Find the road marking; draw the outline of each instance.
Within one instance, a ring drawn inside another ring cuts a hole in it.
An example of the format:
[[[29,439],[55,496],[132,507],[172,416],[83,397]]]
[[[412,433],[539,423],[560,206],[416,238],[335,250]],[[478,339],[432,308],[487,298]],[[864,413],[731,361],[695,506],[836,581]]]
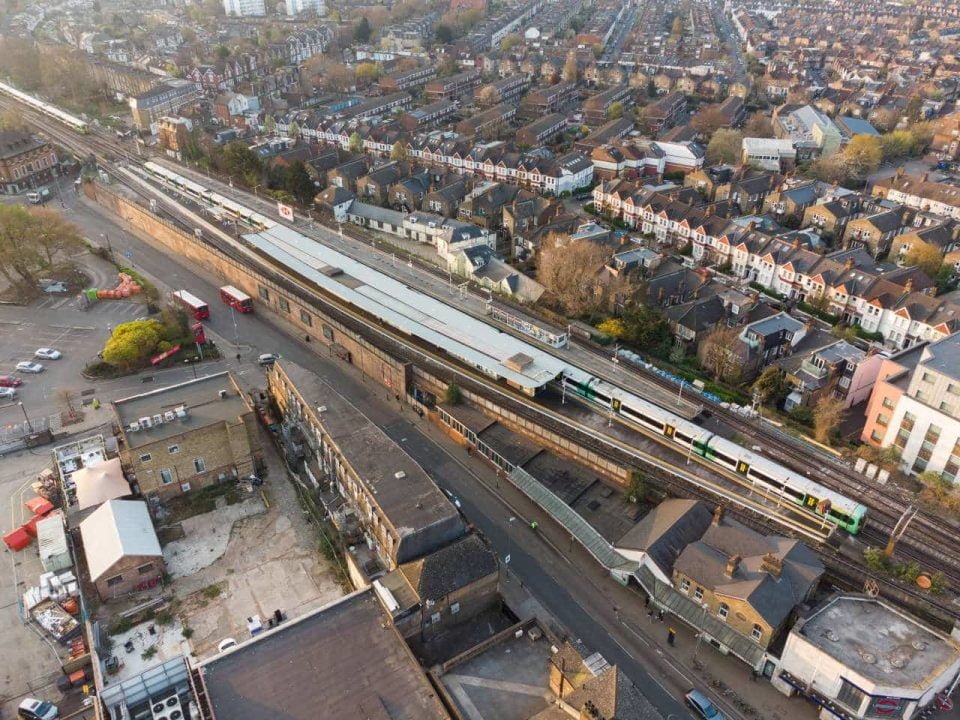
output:
[[[538,697],[542,697],[545,693],[545,689],[541,687],[508,681],[488,679],[474,676],[465,676],[457,674],[450,674],[446,676],[448,680],[452,679],[462,685],[473,686]]]

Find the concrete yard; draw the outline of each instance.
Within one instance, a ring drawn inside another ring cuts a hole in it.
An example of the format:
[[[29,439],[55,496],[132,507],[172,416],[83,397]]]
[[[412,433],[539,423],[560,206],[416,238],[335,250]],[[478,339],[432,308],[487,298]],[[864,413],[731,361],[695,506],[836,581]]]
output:
[[[320,553],[317,533],[301,510],[296,493],[286,476],[281,461],[269,440],[264,436],[265,454],[269,469],[268,481],[263,487],[270,506],[266,508],[258,494],[234,505],[227,505],[220,498],[216,511],[184,520],[185,537],[168,545],[164,550],[173,580],[170,588],[177,601],[176,611],[186,626],[192,629],[191,643],[196,657],[203,658],[215,654],[218,643],[228,636],[240,642],[249,637],[246,618],[258,614],[265,628],[268,620],[278,608],[289,618],[297,617],[342,596],[344,592],[328,563]]]
[[[441,681],[455,701],[461,714],[469,720],[523,720],[541,711],[553,703],[554,698],[548,687],[548,662],[550,655],[550,643],[544,636],[534,642],[525,634],[519,638],[512,637],[492,647],[476,657],[456,667],[441,677]]]

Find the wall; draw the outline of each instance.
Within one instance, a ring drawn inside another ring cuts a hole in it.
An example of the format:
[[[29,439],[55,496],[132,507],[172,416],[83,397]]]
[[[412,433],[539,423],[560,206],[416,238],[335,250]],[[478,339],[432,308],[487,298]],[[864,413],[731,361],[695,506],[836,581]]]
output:
[[[687,577],[678,572],[674,572],[673,583],[678,592],[684,592],[680,589],[682,580],[687,579],[691,584],[686,594],[695,599],[694,592],[697,587],[703,587],[703,598],[699,601],[701,605],[706,604],[708,608],[707,612],[711,615],[718,618],[717,611],[721,603],[727,604],[729,608],[729,613],[725,623],[747,638],[752,638],[753,624],[759,624],[763,629],[762,639],[756,644],[766,649],[772,639],[775,629],[759,616],[749,603],[743,600],[715,594],[713,590],[700,584],[696,579]]]
[[[471,619],[499,602],[498,583],[498,571],[489,575],[438,600],[429,608],[421,605],[420,616],[420,635],[422,640],[427,640]],[[450,608],[456,602],[461,606],[456,614],[452,613]],[[431,622],[431,616],[436,613],[440,614],[440,620],[436,623]]]
[[[116,563],[99,578],[94,582],[101,600],[105,601],[121,597],[134,591],[143,583],[151,581],[159,583],[166,568],[163,557],[145,556],[126,556]],[[108,586],[107,580],[121,574],[123,580],[116,585]],[[141,575],[137,568],[152,563],[152,569]]]

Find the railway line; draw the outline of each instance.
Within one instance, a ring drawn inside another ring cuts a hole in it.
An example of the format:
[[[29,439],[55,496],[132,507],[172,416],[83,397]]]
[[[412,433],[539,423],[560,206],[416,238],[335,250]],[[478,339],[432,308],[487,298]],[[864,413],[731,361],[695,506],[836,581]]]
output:
[[[378,335],[390,346],[408,357],[411,353],[428,367],[448,374],[452,372],[461,382],[481,392],[497,394],[499,402],[524,416],[536,415],[537,421],[558,432],[567,433],[573,432],[604,452],[618,454],[623,460],[668,473],[671,483],[681,483],[687,492],[705,493],[715,501],[718,497],[735,505],[762,523],[769,523],[771,510],[768,505],[733,494],[721,487],[708,484],[679,467],[649,453],[642,452],[610,437],[598,438],[594,429],[585,427],[526,399],[520,401],[512,393],[480,374],[458,366],[450,366],[449,359],[421,345],[412,351],[409,337],[401,337],[350,308],[341,306],[333,308],[330,297],[304,288],[305,277],[276,267],[266,267],[264,257],[197,215],[191,214],[196,226],[204,227],[219,239],[213,246],[242,264],[251,264],[305,300],[321,303],[350,325],[361,325],[366,332]],[[112,138],[105,138],[95,129],[87,135],[76,137],[65,135],[59,127],[50,130],[51,121],[39,117],[31,119],[57,142],[68,147],[80,156],[95,155],[107,165],[106,171],[130,182],[129,172],[109,165],[119,157],[138,165],[142,160],[135,154],[118,147]],[[805,524],[782,516],[777,520],[794,533],[816,541],[823,540],[823,533],[814,530],[823,521],[809,513]],[[896,501],[888,501],[889,510],[883,515],[893,518]],[[872,528],[868,533],[867,539],[878,537]],[[11,103],[7,98],[2,98],[0,108]],[[950,579],[960,586],[957,576],[950,573]],[[936,536],[942,544],[944,528]],[[956,615],[952,608],[941,606],[945,610]],[[146,198],[147,194],[142,188],[137,191]],[[942,556],[936,556],[941,563],[945,560]]]

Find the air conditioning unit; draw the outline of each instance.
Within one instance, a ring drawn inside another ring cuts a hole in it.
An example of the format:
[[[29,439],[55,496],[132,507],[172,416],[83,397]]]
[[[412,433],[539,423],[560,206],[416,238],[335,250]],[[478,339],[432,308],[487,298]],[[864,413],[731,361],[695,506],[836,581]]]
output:
[[[138,432],[141,428],[139,422],[133,422],[128,425],[128,431],[131,432]]]
[[[155,425],[159,425],[163,424],[163,415],[161,414],[155,414],[157,415],[153,415],[153,422]]]
[[[174,412],[170,411],[166,411],[163,415],[164,415],[164,421],[167,422],[172,422],[174,421],[176,416]]]
[[[178,418],[183,419],[187,417],[188,413],[187,407],[184,404],[175,408],[175,413]]]
[[[174,692],[167,696],[151,699],[150,706],[152,720],[185,720],[185,716],[184,709],[177,694]]]
[[[148,415],[137,420],[143,429],[150,429],[153,425],[153,421]]]

